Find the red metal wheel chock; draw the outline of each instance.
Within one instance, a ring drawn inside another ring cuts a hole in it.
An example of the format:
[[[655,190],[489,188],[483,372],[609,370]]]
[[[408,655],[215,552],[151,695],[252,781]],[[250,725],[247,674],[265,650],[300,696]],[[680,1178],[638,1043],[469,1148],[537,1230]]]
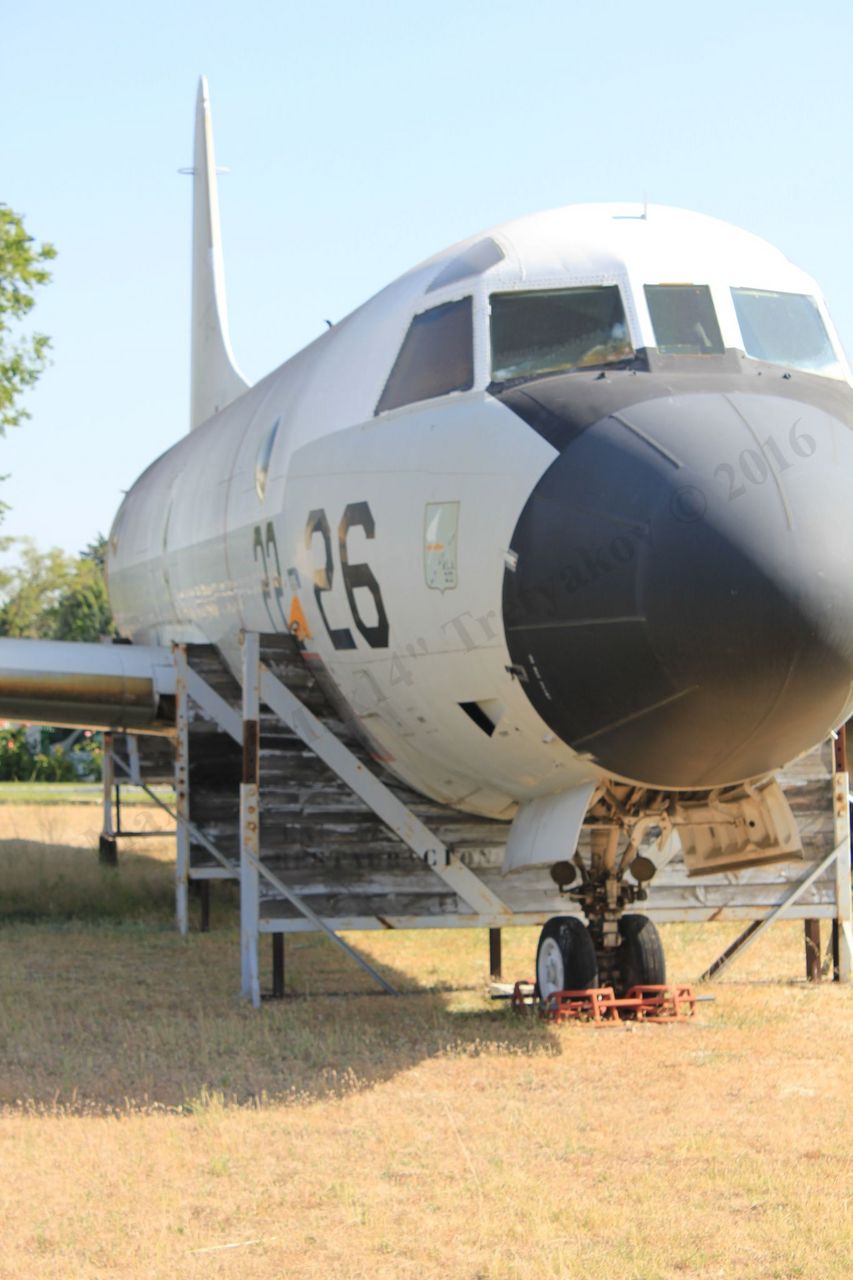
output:
[[[573,1021],[589,1023],[596,1026],[620,1025],[623,1021],[682,1022],[694,1015],[697,999],[692,986],[685,984],[645,984],[633,986],[624,997],[616,997],[613,987],[604,987],[553,992],[543,1002],[535,996],[535,984],[530,981],[520,981],[515,984],[512,997],[512,1009],[517,1012],[537,1005],[540,1017],[553,1022]]]

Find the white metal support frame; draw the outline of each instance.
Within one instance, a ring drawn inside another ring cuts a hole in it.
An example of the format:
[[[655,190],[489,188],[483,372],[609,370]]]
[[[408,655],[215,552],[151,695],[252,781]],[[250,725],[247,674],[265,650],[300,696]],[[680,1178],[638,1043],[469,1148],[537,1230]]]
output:
[[[115,838],[115,831],[113,817],[113,789],[115,781],[115,775],[112,754],[112,734],[104,733],[104,748],[102,762],[102,837],[109,839]]]
[[[702,974],[698,981],[708,981],[717,977],[761,935],[768,926],[784,915],[828,868],[833,861],[837,861],[844,848],[843,844],[835,848],[819,863],[793,886],[783,899],[760,920],[753,920],[748,926]]]
[[[243,744],[243,732],[240,713],[227,702],[190,667],[186,666],[185,688],[190,698],[216,722],[223,731],[227,732],[232,739],[239,744]]]
[[[181,889],[189,874],[189,838],[203,844],[220,865],[202,873],[239,876],[241,891],[241,991],[256,1007],[260,1001],[258,954],[260,932],[282,931],[284,920],[260,919],[261,881],[266,882],[299,913],[283,931],[313,929],[324,933],[388,992],[395,989],[334,930],[369,927],[362,918],[324,920],[263,862],[260,825],[259,728],[260,703],[264,704],[461,899],[461,910],[443,920],[446,927],[490,926],[519,922],[519,915],[453,853],[341,740],[337,738],[261,660],[260,639],[256,632],[243,635],[242,709],[230,705],[188,664],[185,646],[175,646],[178,701],[178,769],[176,775],[179,807],[178,920],[186,929],[186,896]],[[244,749],[244,763],[240,797],[240,863],[226,857],[190,822],[187,767],[189,742],[188,704],[194,702]],[[853,955],[853,925],[850,895],[850,834],[847,804],[848,774],[837,772],[833,775],[834,815],[834,848],[776,902],[762,918],[754,921],[703,976],[706,980],[719,974],[775,920],[785,915],[821,877],[834,874],[835,919],[837,924],[837,975],[840,981],[850,981]],[[395,927],[424,927],[423,919],[395,919]],[[548,914],[534,911],[525,916],[528,923],[542,922]]]
[[[836,908],[836,916],[838,931],[838,982],[851,981],[851,958],[853,954],[853,923],[851,919],[851,851],[849,806],[848,802],[849,780],[847,772],[834,772],[833,777],[834,831],[835,847],[788,891],[782,900],[760,920],[754,920],[700,976],[700,981],[708,981],[716,978],[762,934],[768,926],[784,915],[830,866],[834,864]]]
[[[172,649],[176,673],[176,728],[175,751],[175,784],[177,824],[176,837],[176,920],[178,931],[183,936],[187,936],[189,931],[189,877],[190,855],[189,806],[189,750],[187,660],[186,645],[175,644]]]
[[[257,633],[245,633],[242,638],[242,689],[243,779],[240,789],[240,927],[241,949],[241,994],[256,1007],[260,1007],[260,993],[258,951],[260,901],[259,869],[260,853],[260,816],[258,762],[259,740],[259,641]]]
[[[835,772],[833,776],[834,827],[836,847],[835,878],[836,922],[838,937],[837,982],[850,982],[853,975],[853,898],[851,894],[851,843],[849,795],[850,789],[850,780],[847,772]]]
[[[242,782],[240,788],[240,941],[241,963],[241,995],[250,1001],[255,1008],[260,1007],[259,957],[258,953],[260,901],[259,886],[260,846],[260,820],[259,789],[257,784]]]
[[[257,853],[253,852],[250,840],[247,844],[247,856],[254,859],[259,875],[275,888],[277,892],[297,909],[317,931],[322,932],[352,959],[375,981],[389,994],[394,995],[400,994],[393,986],[319,916],[296,894],[291,890],[268,868],[260,860]],[[248,801],[252,797],[247,797],[247,813],[249,810]]]
[[[180,826],[185,828],[189,836],[203,846],[219,864],[215,878],[235,879],[236,875],[233,863],[186,817],[171,808],[146,782],[138,784],[150,799],[172,818]],[[130,770],[123,760],[113,753],[112,762],[130,780]]]
[[[241,994],[256,1006],[260,1003],[258,947],[260,928],[260,881],[262,877],[316,929],[324,933],[389,993],[396,994],[395,988],[263,863],[261,856],[259,779],[257,774],[259,705],[261,700],[381,818],[471,909],[471,918],[485,916],[492,925],[511,918],[511,910],[356,758],[261,661],[258,633],[242,633],[242,714],[232,707],[187,664],[186,646],[175,646],[179,726],[177,756],[180,762],[188,760],[187,702],[190,698],[244,749],[244,773],[240,791],[240,854]],[[185,767],[176,774],[176,786],[185,805],[179,824],[187,850],[184,874],[188,875],[189,835],[197,835],[189,820],[189,795]]]
[[[259,735],[259,691],[262,668],[259,661],[259,636],[255,633],[242,633],[244,779],[240,791],[240,908],[241,930],[241,994],[252,1001],[255,1008],[261,1004],[258,971],[258,945],[260,904],[259,881],[262,876],[317,929],[325,934],[389,994],[398,994],[395,988],[262,862],[260,852]]]
[[[246,711],[254,712],[252,736],[258,727],[258,636],[253,633],[243,637],[243,671],[244,707],[242,716],[187,665],[186,645],[175,645],[178,736],[176,742],[176,789],[179,809],[175,814],[146,786],[153,799],[176,819],[179,833],[178,862],[184,869],[178,877],[178,918],[182,933],[188,929],[187,901],[183,888],[189,877],[189,841],[194,839],[207,849],[228,875],[235,875],[230,862],[191,821],[189,815],[188,761],[189,757],[188,704],[191,697],[225,732],[244,746],[244,770],[248,771],[244,725],[253,721]],[[256,766],[258,745],[255,740],[255,781],[241,783],[240,802],[241,975],[241,993],[257,1007],[260,1002],[258,967],[259,905],[259,878],[263,877],[300,912],[311,927],[325,934],[389,994],[397,994],[396,989],[302,900],[263,864],[260,857],[260,808]],[[184,842],[183,864],[181,857],[181,838]]]
[[[142,779],[138,739],[136,735],[132,734],[128,734],[126,739],[127,743],[128,761],[130,768],[130,779],[131,783],[138,786]]]
[[[372,809],[374,813],[470,907],[473,915],[484,915],[495,919],[494,924],[499,928],[500,918],[510,921],[511,909],[395,796],[389,788],[357,759],[262,662],[260,668],[260,697],[279,717],[342,781]]]

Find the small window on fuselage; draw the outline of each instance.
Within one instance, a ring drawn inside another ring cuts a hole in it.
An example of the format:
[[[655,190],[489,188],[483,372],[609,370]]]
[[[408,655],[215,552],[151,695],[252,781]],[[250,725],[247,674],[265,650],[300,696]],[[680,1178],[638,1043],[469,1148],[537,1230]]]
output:
[[[416,315],[412,321],[375,410],[376,414],[404,405],[470,389],[474,380],[472,301],[470,297],[443,304]]]
[[[645,295],[654,331],[657,349],[663,354],[700,356],[724,353],[724,346],[709,287],[689,284],[644,285]]]
[[[732,295],[746,354],[756,359],[816,373],[837,372],[838,360],[814,299],[806,295],[742,288],[731,288]]]
[[[632,359],[634,354],[628,334],[624,310],[618,285],[552,290],[520,291],[491,295],[491,328],[492,380],[500,382],[622,362]]]
[[[264,501],[270,463],[276,438],[280,426],[281,418],[276,418],[262,440],[256,456],[255,471],[254,475],[256,492],[259,500]]]

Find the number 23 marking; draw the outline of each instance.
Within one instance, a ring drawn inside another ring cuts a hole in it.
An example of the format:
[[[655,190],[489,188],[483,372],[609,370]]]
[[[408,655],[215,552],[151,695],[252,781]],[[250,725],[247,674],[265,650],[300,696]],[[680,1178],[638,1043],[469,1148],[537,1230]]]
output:
[[[351,528],[362,528],[370,541],[375,537],[375,522],[368,503],[361,500],[346,506],[338,528],[338,556],[345,592],[354,624],[371,648],[388,648],[389,625],[379,583],[367,563],[350,564],[347,541]],[[324,598],[333,589],[335,572],[331,531],[325,509],[315,509],[308,514],[303,542],[308,550],[316,536],[322,538],[324,550],[324,565],[313,572],[314,595],[321,618],[334,648],[340,650],[357,648],[351,629],[347,627],[332,628],[329,623]],[[273,522],[267,520],[265,528],[256,525],[253,532],[254,561],[261,568],[261,592],[270,625],[274,633],[291,629],[285,614],[281,567]],[[378,619],[372,625],[363,618],[356,592],[359,588],[370,591]]]

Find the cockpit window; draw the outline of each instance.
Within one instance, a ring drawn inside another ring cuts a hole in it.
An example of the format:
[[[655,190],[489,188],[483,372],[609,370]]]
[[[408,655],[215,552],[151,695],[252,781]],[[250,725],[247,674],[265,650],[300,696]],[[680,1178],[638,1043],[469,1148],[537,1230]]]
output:
[[[664,354],[681,355],[708,355],[724,353],[724,346],[709,287],[683,284],[673,285],[645,285],[644,290],[653,327],[658,351]]]
[[[811,296],[732,287],[732,295],[746,354],[756,359],[818,373],[835,370],[838,362],[814,299]]]
[[[472,301],[470,297],[443,304],[416,315],[412,321],[375,410],[376,414],[407,404],[471,388],[474,381]]]
[[[491,295],[491,329],[492,379],[497,382],[627,361],[635,355],[629,337],[619,289],[616,285],[556,290],[521,291]]]

